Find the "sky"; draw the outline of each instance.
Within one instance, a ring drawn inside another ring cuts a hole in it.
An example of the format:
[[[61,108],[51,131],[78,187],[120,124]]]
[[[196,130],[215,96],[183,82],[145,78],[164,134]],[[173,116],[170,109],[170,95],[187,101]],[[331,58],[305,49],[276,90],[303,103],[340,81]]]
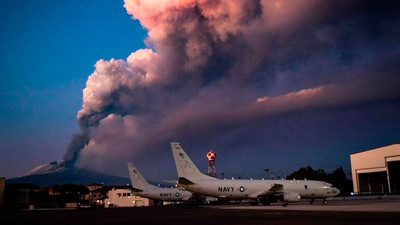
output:
[[[67,144],[71,139],[71,135],[79,130],[75,115],[82,105],[82,91],[88,76],[94,70],[94,65],[98,59],[125,58],[134,50],[145,46],[143,42],[147,34],[137,21],[132,20],[123,7],[123,1],[101,0],[94,4],[90,0],[56,1],[47,0],[29,1],[17,0],[15,1],[0,1],[0,53],[0,103],[0,176],[15,177],[41,164],[61,159],[65,153]]]
[[[177,178],[169,143],[176,140],[203,172],[207,169],[206,153],[211,149],[217,152],[217,173],[236,177],[257,178],[266,177],[264,169],[272,169],[276,176],[283,177],[303,166],[310,166],[330,172],[341,166],[350,173],[349,153],[400,142],[400,24],[400,11],[397,2],[361,1],[329,1],[301,0],[293,2],[276,0],[252,0],[242,1],[220,0],[135,0],[116,1],[112,0],[92,1],[42,1],[0,1],[0,75],[0,108],[0,176],[15,177],[39,165],[59,160],[72,167],[85,168],[116,175],[127,176],[126,161],[132,161],[145,177],[153,181]]]

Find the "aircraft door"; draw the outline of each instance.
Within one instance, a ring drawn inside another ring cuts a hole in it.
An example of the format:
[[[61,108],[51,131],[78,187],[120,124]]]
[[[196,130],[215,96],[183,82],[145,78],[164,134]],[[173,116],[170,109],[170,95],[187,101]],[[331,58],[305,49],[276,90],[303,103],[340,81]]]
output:
[[[329,190],[328,185],[324,183],[323,186],[323,195],[325,195],[329,194]]]

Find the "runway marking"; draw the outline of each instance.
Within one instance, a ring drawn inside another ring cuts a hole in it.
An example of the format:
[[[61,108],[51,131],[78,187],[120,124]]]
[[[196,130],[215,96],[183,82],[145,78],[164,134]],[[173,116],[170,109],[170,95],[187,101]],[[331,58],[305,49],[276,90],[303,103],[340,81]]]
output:
[[[277,210],[284,211],[340,211],[347,212],[345,211],[354,212],[400,212],[400,199],[395,200],[391,199],[392,200],[357,200],[341,201],[329,202],[328,205],[316,204],[311,205],[307,203],[303,202],[302,203],[290,204],[286,207],[282,207],[281,203],[275,203],[270,206],[261,206],[239,205],[235,205],[205,206],[207,207],[211,207],[228,210],[233,209],[260,210],[273,211]]]
[[[280,212],[266,212],[262,214],[266,215],[281,215],[284,213]]]

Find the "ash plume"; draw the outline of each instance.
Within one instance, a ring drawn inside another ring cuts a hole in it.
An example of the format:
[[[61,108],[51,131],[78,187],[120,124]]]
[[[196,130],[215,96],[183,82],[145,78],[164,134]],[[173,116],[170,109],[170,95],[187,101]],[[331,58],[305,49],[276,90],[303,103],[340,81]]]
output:
[[[252,121],[285,113],[310,109],[332,108],[378,101],[388,101],[400,98],[400,94],[394,83],[399,82],[398,71],[388,70],[398,63],[400,48],[380,48],[385,57],[377,56],[371,46],[379,46],[383,39],[388,46],[397,46],[399,40],[392,38],[393,33],[399,34],[398,14],[392,13],[391,6],[377,5],[387,14],[380,14],[376,17],[367,17],[372,3],[301,0],[293,2],[274,0],[232,0],[125,0],[124,6],[133,19],[137,19],[148,32],[146,43],[149,48],[136,50],[125,60],[120,59],[100,60],[96,63],[94,72],[89,76],[83,94],[83,105],[77,116],[81,132],[73,136],[64,159],[67,165],[104,169],[104,162],[119,162],[127,157],[142,157],[146,151],[159,152],[161,147],[170,140],[183,139],[190,141],[199,138],[223,136],[223,131],[232,130]],[[378,37],[365,28],[349,34],[348,29],[354,26],[363,27],[373,22],[382,34]],[[331,20],[339,11],[341,15],[338,21]],[[371,62],[378,62],[379,66],[371,66]]]

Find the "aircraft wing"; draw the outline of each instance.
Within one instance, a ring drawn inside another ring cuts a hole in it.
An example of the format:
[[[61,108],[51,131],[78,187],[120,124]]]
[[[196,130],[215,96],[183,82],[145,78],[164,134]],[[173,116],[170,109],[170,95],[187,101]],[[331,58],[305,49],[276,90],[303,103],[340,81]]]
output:
[[[264,197],[275,196],[280,196],[284,193],[283,189],[283,185],[281,184],[274,184],[271,188],[265,191],[253,194],[252,193],[252,197],[260,198]]]
[[[275,184],[267,191],[271,192],[278,193],[283,193],[283,185],[281,184]]]

